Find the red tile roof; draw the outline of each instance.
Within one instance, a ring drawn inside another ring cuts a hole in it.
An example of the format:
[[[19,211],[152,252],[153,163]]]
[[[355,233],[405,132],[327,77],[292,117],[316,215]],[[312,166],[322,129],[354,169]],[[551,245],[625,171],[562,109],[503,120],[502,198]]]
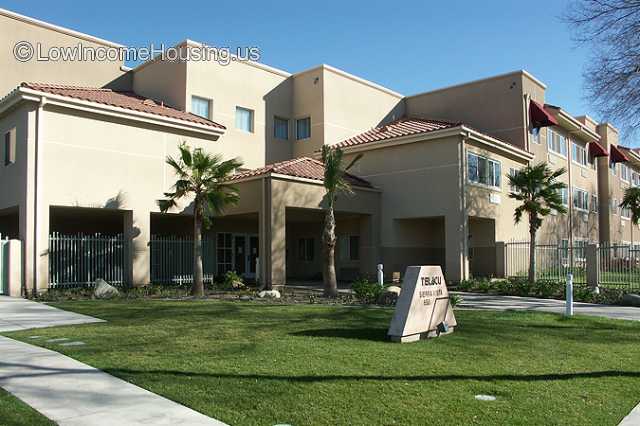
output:
[[[246,178],[260,176],[272,173],[280,174],[319,181],[323,181],[324,177],[324,166],[322,162],[308,157],[302,157],[268,165],[264,167],[241,172],[234,175],[229,180],[234,181]],[[345,178],[351,185],[363,187],[369,187],[373,186],[369,182],[354,175],[347,173]]]
[[[345,140],[333,146],[342,148],[374,142],[400,137],[428,133],[434,131],[456,127],[462,123],[454,123],[436,120],[431,120],[405,117],[379,127],[374,128],[370,130]]]
[[[28,83],[22,82],[20,87],[48,93],[102,104],[155,115],[176,119],[220,129],[225,129],[225,126],[202,117],[167,106],[160,102],[140,96],[131,91],[115,91],[110,89],[72,86],[50,84]]]

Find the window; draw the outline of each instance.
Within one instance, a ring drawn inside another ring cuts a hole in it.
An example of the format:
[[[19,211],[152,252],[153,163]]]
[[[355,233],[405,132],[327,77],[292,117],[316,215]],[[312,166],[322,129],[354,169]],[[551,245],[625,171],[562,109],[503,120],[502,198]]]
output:
[[[299,140],[307,139],[311,137],[311,121],[309,116],[305,118],[299,119],[296,120],[296,139]]]
[[[468,178],[469,182],[477,183],[493,187],[499,188],[501,183],[501,164],[498,162],[478,155],[470,152],[468,154],[468,165],[467,163]]]
[[[630,181],[630,171],[627,165],[622,163],[620,165],[620,176],[623,181],[628,182]]]
[[[599,210],[598,199],[597,195],[592,195],[591,198],[591,209],[592,211],[597,213]]]
[[[618,213],[619,206],[618,201],[617,199],[612,199],[611,204],[611,213],[617,215]]]
[[[233,270],[232,257],[232,233],[218,233],[217,236],[216,246],[217,266],[217,274],[222,275],[229,271]]]
[[[569,251],[569,241],[566,239],[562,239],[560,242],[560,249],[562,260],[562,264],[565,265],[568,263]]]
[[[640,174],[636,172],[632,172],[632,185],[636,187],[640,186]]]
[[[515,168],[510,168],[509,171],[509,176],[515,176],[515,175],[517,171]],[[519,192],[518,189],[510,184],[509,186],[510,188],[510,192],[516,193]]]
[[[314,238],[300,238],[298,241],[298,257],[300,261],[313,261],[314,257]]]
[[[240,107],[236,107],[235,124],[235,128],[248,132],[253,132],[254,130],[253,116],[254,114],[253,110],[248,109]]]
[[[530,138],[533,143],[539,144],[540,142],[540,128],[532,128],[530,132]]]
[[[278,139],[287,140],[289,139],[289,121],[290,120],[278,117],[274,117],[274,137]]]
[[[561,135],[552,129],[548,128],[547,137],[547,143],[549,151],[554,152],[562,156],[566,157],[567,153],[567,149],[565,137]]]
[[[631,210],[628,208],[621,208],[620,210],[620,214],[622,218],[626,219],[630,219],[631,217]]]
[[[339,246],[341,260],[348,261],[359,261],[359,249],[360,241],[359,236],[355,235],[350,236],[344,236],[340,237],[340,248]]]
[[[559,190],[558,191],[560,195],[562,202],[562,203],[564,206],[568,206],[568,190],[566,187]]]
[[[612,175],[616,176],[616,163],[611,160],[610,159],[609,166],[609,167],[611,171]]]
[[[4,162],[5,166],[7,166],[16,163],[16,130],[15,128],[5,133],[4,138]]]
[[[588,157],[586,149],[575,142],[572,142],[572,161],[583,166],[586,166],[588,162]]]
[[[588,192],[574,187],[573,194],[573,206],[579,210],[588,211],[589,207],[589,196]]]
[[[211,100],[203,98],[196,96],[192,96],[192,101],[191,112],[196,115],[209,119],[211,118]]]

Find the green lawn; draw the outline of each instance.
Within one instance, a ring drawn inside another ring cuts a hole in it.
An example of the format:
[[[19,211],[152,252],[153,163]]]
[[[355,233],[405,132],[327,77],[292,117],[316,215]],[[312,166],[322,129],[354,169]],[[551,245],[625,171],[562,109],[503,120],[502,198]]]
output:
[[[51,426],[55,424],[24,403],[7,392],[0,388],[0,425],[5,426]]]
[[[247,302],[90,301],[64,303],[55,306],[107,319],[109,323],[41,329],[36,334],[49,337],[65,337],[85,341],[87,346],[65,347],[29,340],[61,352],[228,423],[238,425],[395,424],[576,424],[616,425],[640,400],[640,323],[581,317],[568,320],[550,314],[480,311],[455,311],[460,325],[454,334],[438,339],[402,345],[384,340],[392,309],[359,308],[301,305],[289,306]],[[497,402],[475,401],[475,394],[497,395]],[[22,340],[35,332],[20,332],[7,335]],[[4,415],[4,407],[0,405],[0,420]]]

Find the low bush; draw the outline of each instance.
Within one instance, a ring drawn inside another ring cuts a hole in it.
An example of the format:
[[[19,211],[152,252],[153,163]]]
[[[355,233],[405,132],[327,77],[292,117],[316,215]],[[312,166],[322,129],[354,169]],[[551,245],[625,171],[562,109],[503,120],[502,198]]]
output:
[[[516,296],[561,299],[565,299],[565,282],[547,279],[539,280],[533,283],[529,283],[527,279],[518,277],[498,280],[490,280],[485,278],[466,280],[461,282],[458,287],[459,290],[464,291]],[[581,302],[605,304],[619,304],[626,291],[618,289],[601,288],[598,294],[594,293],[591,288],[578,284],[574,286],[574,301]]]
[[[376,303],[378,299],[384,290],[384,288],[379,284],[374,282],[370,282],[366,279],[361,279],[356,281],[352,285],[352,289],[356,298],[362,303],[367,304],[371,304]]]

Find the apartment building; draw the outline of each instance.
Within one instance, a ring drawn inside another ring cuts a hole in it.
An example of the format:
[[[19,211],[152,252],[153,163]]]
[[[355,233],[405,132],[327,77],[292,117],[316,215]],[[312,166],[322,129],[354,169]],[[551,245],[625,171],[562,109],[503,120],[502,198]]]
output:
[[[638,154],[619,145],[614,127],[585,117],[576,117],[545,101],[545,85],[527,72],[519,71],[408,97],[325,64],[293,74],[251,61],[231,61],[227,66],[213,61],[174,61],[155,59],[128,70],[117,64],[67,64],[63,76],[36,67],[33,75],[21,72],[21,64],[2,57],[3,83],[8,88],[0,103],[0,132],[4,137],[4,165],[0,167],[0,233],[23,240],[24,286],[31,291],[42,291],[50,285],[57,270],[65,265],[52,244],[52,235],[123,235],[130,246],[126,259],[118,258],[130,284],[141,285],[151,282],[166,265],[154,255],[157,237],[188,237],[192,231],[190,202],[162,215],[156,202],[175,180],[164,160],[183,142],[226,158],[239,157],[244,164],[231,181],[239,188],[241,201],[214,220],[204,238],[215,244],[205,261],[205,274],[214,275],[232,270],[270,285],[320,278],[324,193],[319,150],[326,144],[343,147],[347,157],[364,154],[349,176],[356,195],[339,197],[336,209],[338,239],[337,261],[338,279],[347,280],[375,273],[375,264],[384,263],[386,273],[401,272],[410,264],[442,264],[449,280],[458,281],[473,275],[492,275],[496,272],[495,242],[528,239],[527,223],[513,224],[514,202],[510,199],[507,175],[531,162],[546,161],[553,167],[565,167],[568,190],[564,196],[570,213],[546,219],[540,241],[578,246],[589,241],[631,241],[624,212],[605,214],[620,198],[625,185],[634,184]],[[13,43],[5,28],[35,40],[69,37],[98,43],[92,37],[1,10],[0,17],[12,22],[0,30],[3,43]],[[187,39],[175,47],[182,50],[203,46]],[[23,82],[25,75],[35,82]]]

